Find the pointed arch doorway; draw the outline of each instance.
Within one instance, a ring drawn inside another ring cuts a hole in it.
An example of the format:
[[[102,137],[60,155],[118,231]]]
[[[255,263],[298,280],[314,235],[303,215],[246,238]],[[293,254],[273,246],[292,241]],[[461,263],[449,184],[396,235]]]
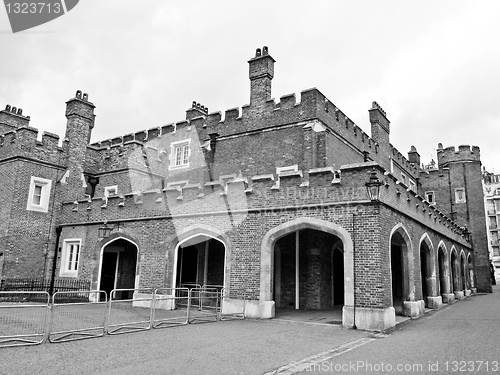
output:
[[[109,297],[113,289],[136,289],[136,273],[138,253],[138,248],[136,244],[125,238],[119,237],[109,242],[102,247],[100,258],[100,265],[98,281],[98,290],[102,290],[106,292]],[[127,299],[133,297],[133,291],[118,291],[113,298],[117,299]]]
[[[274,288],[273,298],[276,304],[276,308],[300,310],[326,310],[338,307],[340,312],[344,302],[344,265],[342,241],[332,234],[312,229],[302,229],[284,235],[275,242],[274,249]]]
[[[225,282],[226,258],[226,246],[221,240],[204,234],[198,234],[185,239],[178,244],[176,248],[176,263],[174,281],[174,285],[178,287],[186,287],[190,288],[197,287],[210,287],[220,289],[224,288]]]

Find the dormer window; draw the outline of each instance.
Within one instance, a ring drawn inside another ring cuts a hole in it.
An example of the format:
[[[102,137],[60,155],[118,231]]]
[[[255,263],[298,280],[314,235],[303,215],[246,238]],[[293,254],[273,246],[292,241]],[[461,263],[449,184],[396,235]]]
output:
[[[184,168],[189,167],[190,147],[190,139],[171,143],[170,165],[170,169]]]

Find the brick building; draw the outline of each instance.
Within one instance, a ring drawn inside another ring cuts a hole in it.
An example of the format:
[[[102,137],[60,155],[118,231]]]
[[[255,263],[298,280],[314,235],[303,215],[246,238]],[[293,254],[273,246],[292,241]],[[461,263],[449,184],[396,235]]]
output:
[[[370,137],[317,89],[302,91],[299,102],[294,94],[282,96],[277,103],[270,95],[275,62],[265,47],[249,60],[250,103],[242,107],[214,113],[194,102],[183,121],[89,144],[94,122],[94,106],[80,90],[66,105],[67,129],[61,147],[55,134],[44,133],[38,142],[36,129],[29,126],[29,118],[10,106],[0,113],[0,172],[2,179],[1,277],[49,277],[89,280],[93,289],[133,288],[140,289],[194,284],[222,286],[229,297],[222,308],[227,312],[236,311],[246,299],[246,314],[251,317],[273,317],[276,308],[315,309],[343,308],[343,326],[381,330],[395,325],[395,314],[417,317],[423,314],[424,306],[437,309],[477,290],[490,291],[484,205],[482,200],[480,148],[465,146],[438,149],[438,164],[424,169],[414,146],[405,158],[390,142],[390,123],[386,114],[375,101],[369,111]]]

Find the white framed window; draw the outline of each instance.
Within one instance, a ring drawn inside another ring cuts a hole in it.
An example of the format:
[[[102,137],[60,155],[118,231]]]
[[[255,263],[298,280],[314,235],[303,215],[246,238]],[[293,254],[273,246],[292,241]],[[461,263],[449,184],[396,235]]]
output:
[[[412,191],[416,192],[416,185],[415,181],[414,181],[411,179],[409,179],[409,187]]]
[[[104,195],[105,197],[109,197],[114,196],[118,194],[118,186],[116,185],[112,186],[106,186],[104,189]]]
[[[458,203],[465,203],[466,201],[465,193],[465,189],[463,188],[456,188],[455,191],[455,202]]]
[[[169,169],[185,168],[189,167],[189,160],[191,152],[190,145],[191,139],[187,139],[176,142],[171,143],[170,165]]]
[[[31,179],[28,198],[27,205],[27,210],[33,211],[44,212],[48,212],[50,194],[52,181],[48,179],[32,176]]]
[[[425,194],[425,198],[430,205],[434,205],[436,204],[435,197],[435,192],[433,191],[426,191]]]
[[[80,261],[81,239],[67,239],[63,241],[63,247],[61,257],[60,276],[65,277],[76,277],[78,273],[78,269]]]
[[[500,212],[500,201],[496,200],[498,201],[495,201],[494,205],[496,212]]]
[[[407,184],[406,177],[406,175],[402,173],[401,174],[401,182],[405,185]]]

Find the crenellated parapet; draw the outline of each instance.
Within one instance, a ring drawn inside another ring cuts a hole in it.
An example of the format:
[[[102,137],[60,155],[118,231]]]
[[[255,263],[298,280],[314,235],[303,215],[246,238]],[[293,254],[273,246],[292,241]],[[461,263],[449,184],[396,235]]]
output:
[[[374,172],[381,183],[379,202],[414,218],[423,224],[456,240],[466,244],[462,229],[448,217],[387,171],[374,162],[343,165],[340,170],[335,170],[331,167],[318,168],[306,171],[293,171],[278,175],[272,174],[244,177],[236,175],[232,178],[206,182],[195,180],[186,181],[183,185],[169,186],[162,188],[149,188],[142,191],[134,191],[108,198],[102,197],[91,199],[87,198],[63,204],[62,220],[63,224],[110,221],[148,220],[158,218],[195,217],[205,215],[228,215],[235,225],[244,221],[247,215],[264,212],[279,213],[289,210],[329,210],[344,205],[372,204],[369,198],[365,184]]]
[[[443,149],[442,145],[440,143],[437,150],[438,164],[439,168],[447,165],[447,164],[456,162],[473,161],[480,161],[480,149],[478,146],[462,145],[458,146],[458,151],[454,146],[448,147]]]
[[[38,129],[27,126],[23,126],[0,136],[0,158],[4,159],[14,157],[25,157],[55,164],[61,164],[63,159],[64,153],[62,147],[59,146],[59,136],[49,132],[42,132],[41,142],[38,139]]]
[[[419,178],[419,163],[413,163],[400,152],[391,144],[390,147],[392,158],[395,162],[399,165],[408,173],[415,178]]]

